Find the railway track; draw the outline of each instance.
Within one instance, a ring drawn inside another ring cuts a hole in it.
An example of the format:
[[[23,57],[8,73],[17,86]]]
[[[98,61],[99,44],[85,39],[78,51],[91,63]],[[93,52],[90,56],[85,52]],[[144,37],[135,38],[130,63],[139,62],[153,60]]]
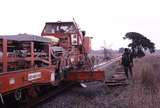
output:
[[[48,93],[47,92],[43,95],[39,97],[32,99],[26,103],[22,104],[19,105],[18,108],[35,108],[37,105],[42,103],[46,101],[51,98],[55,97],[64,92],[70,89],[73,89],[71,88],[77,85],[77,83],[73,82],[75,83],[71,82],[66,82],[68,83],[64,82],[66,83],[62,83],[58,86],[54,88],[50,89]]]
[[[17,102],[15,101],[12,102],[12,100],[6,100],[6,103],[8,104],[0,105],[0,108],[34,108],[38,105],[50,99],[51,98],[55,97],[65,92],[66,91],[71,89],[76,86],[80,86],[78,82],[61,82],[58,86],[54,86],[50,87],[43,93],[39,96],[25,100],[25,101],[18,102],[17,100]]]
[[[120,69],[113,74],[110,79],[105,80],[105,84],[108,86],[119,86],[128,85],[129,84],[127,80],[126,81],[126,76],[124,72],[123,73],[123,69],[121,66]],[[95,71],[96,70],[101,69],[102,70],[106,69],[107,66],[111,65],[111,64],[116,62],[119,61],[120,61],[121,57],[122,56],[119,56],[106,62],[104,62],[94,66]]]
[[[106,62],[103,62],[99,64],[94,66],[94,69],[103,69],[108,66],[115,62],[119,61],[121,58],[121,56],[119,56]]]

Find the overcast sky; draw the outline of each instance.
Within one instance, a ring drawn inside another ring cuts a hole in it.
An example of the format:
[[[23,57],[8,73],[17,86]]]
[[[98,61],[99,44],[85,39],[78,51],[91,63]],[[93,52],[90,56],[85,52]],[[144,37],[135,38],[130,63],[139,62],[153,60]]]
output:
[[[139,32],[153,41],[158,49],[160,48],[160,36],[159,38],[160,32],[160,2],[155,0],[0,0],[0,34],[8,35],[9,34],[27,33],[30,34],[40,35],[41,32],[44,26],[45,22],[53,21],[53,22],[61,20],[62,21],[72,21],[73,17],[74,17],[76,21],[83,30],[86,30],[88,36],[93,36],[92,45],[93,49],[100,49],[104,44],[104,39],[106,42],[106,47],[109,47],[115,49],[126,46],[128,41],[123,40],[123,36],[128,32]]]

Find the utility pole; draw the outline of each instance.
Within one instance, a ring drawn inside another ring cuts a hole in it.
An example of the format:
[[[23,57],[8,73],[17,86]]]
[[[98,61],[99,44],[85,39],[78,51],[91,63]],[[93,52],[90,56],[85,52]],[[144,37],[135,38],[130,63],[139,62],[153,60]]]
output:
[[[104,39],[104,58],[105,60],[108,59],[108,52],[106,48],[106,41]]]

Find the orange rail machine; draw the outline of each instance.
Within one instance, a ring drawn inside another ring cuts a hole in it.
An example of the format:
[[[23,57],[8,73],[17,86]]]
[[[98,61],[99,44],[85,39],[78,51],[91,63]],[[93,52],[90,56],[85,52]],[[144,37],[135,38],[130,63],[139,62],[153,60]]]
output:
[[[91,49],[91,38],[85,36],[85,31],[80,31],[75,22],[47,22],[42,32],[41,36],[30,35],[24,34],[4,36],[0,36],[0,98],[2,103],[6,103],[4,97],[9,95],[13,95],[16,101],[21,101],[23,96],[27,98],[34,97],[33,94],[38,91],[45,85],[46,86],[57,85],[61,81],[85,81],[104,80],[105,76],[103,71],[94,71],[93,65],[87,55]]]

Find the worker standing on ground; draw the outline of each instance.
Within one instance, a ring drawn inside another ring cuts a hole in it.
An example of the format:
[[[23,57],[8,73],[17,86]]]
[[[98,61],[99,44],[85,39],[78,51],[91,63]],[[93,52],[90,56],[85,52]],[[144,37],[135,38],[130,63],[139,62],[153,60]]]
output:
[[[129,78],[129,71],[130,73],[131,78],[133,75],[132,71],[133,63],[133,58],[131,52],[128,48],[125,48],[124,52],[122,56],[122,64],[124,68],[125,73],[127,77],[128,80]]]

